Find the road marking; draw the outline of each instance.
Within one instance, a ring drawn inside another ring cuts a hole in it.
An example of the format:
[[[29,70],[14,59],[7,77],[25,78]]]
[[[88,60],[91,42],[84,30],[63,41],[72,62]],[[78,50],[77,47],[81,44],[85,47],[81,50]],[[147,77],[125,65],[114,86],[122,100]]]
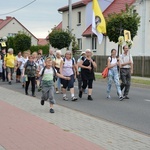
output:
[[[145,101],[150,102],[150,100],[146,99],[145,100]]]

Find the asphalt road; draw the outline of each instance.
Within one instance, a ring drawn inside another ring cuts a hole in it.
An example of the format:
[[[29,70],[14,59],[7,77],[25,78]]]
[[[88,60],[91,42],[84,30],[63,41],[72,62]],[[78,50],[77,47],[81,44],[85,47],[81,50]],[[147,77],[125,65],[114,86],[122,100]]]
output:
[[[146,134],[150,135],[150,88],[145,88],[138,85],[131,86],[130,93],[129,95],[130,99],[128,100],[119,101],[119,100],[116,94],[116,90],[114,85],[112,86],[111,95],[111,99],[107,99],[106,96],[106,82],[102,81],[95,81],[94,83],[93,96],[92,96],[94,100],[92,101],[88,101],[87,98],[87,94],[83,94],[83,98],[75,102],[70,101],[72,100],[67,101],[63,101],[62,98],[62,94],[56,94],[55,97],[57,104],[76,110],[92,116],[112,122],[126,127],[135,130],[139,131]],[[20,83],[16,83],[12,80],[12,85],[8,85],[8,83],[6,82],[1,82],[0,80],[0,86],[2,86],[9,89],[23,93],[24,93],[24,89],[22,88]],[[40,99],[41,94],[40,92],[36,92],[36,96]],[[78,90],[76,85],[75,89],[76,97],[78,94]],[[68,91],[66,96],[70,97],[70,93]],[[31,93],[30,90],[29,93]],[[29,98],[29,96],[26,97]]]

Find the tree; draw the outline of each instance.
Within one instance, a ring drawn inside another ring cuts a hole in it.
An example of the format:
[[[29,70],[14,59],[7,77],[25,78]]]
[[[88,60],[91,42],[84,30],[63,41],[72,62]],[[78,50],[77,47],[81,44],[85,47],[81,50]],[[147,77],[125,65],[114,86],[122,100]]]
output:
[[[69,46],[72,40],[71,35],[67,32],[69,31],[65,31],[61,29],[55,29],[54,27],[53,31],[49,34],[49,41],[52,47],[59,49],[70,47]]]
[[[14,41],[15,53],[18,53],[20,51],[24,51],[28,49],[30,49],[31,45],[31,37],[30,37],[27,35],[23,33],[21,33],[17,34],[14,38]]]
[[[126,4],[126,11],[121,11],[121,13],[117,14],[116,13],[110,14],[106,20],[107,24],[107,36],[109,37],[110,41],[112,41],[116,43],[118,42],[118,40],[119,36],[123,36],[123,32],[121,31],[125,30],[129,30],[131,33],[131,37],[132,41],[133,39],[137,34],[138,28],[140,25],[140,18],[138,14],[133,11],[134,10],[134,6],[133,6],[129,8],[128,4],[127,6]]]

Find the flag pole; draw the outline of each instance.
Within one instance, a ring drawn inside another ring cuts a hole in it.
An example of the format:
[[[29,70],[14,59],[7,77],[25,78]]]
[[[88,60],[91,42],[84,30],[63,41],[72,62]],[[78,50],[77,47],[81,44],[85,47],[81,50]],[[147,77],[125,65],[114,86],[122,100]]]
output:
[[[69,25],[69,31],[71,35],[72,29],[72,0],[68,0],[69,10],[69,19],[68,17],[69,22],[68,27]],[[71,41],[69,48],[69,49],[72,53],[72,43]]]

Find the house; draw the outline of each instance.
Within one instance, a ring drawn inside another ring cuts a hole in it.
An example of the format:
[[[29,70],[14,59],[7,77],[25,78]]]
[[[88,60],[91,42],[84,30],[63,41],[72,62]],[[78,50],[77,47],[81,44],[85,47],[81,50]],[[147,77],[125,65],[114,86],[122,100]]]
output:
[[[7,16],[6,19],[0,19],[0,37],[6,36],[8,37],[12,37],[18,34],[18,32],[23,32],[31,37],[31,45],[37,45],[38,43],[38,39],[26,28],[15,18],[13,17]]]
[[[110,55],[110,52],[112,48],[116,48],[116,50],[118,46],[115,42],[110,42],[108,37],[104,35],[103,41],[101,45],[99,45],[97,41],[97,37],[92,33],[92,25],[91,27],[92,21],[92,0],[82,0],[80,1],[72,4],[72,32],[75,36],[77,39],[78,44],[80,48],[80,50],[85,51],[85,49],[89,48],[93,51],[94,55]],[[106,17],[110,14],[116,12],[114,13],[118,13],[122,11],[120,10],[125,10],[125,5],[127,4],[130,6],[134,5],[135,6],[135,10],[141,17],[141,23],[138,32],[137,36],[134,39],[134,43],[131,49],[131,54],[134,56],[150,56],[150,48],[148,42],[149,44],[150,38],[150,20],[149,16],[150,12],[150,1],[134,0],[108,0],[110,1],[104,0],[98,0],[102,10],[104,16]],[[62,13],[62,29],[67,29],[68,27],[68,18],[69,6],[65,6],[63,7],[58,9],[58,11]]]

